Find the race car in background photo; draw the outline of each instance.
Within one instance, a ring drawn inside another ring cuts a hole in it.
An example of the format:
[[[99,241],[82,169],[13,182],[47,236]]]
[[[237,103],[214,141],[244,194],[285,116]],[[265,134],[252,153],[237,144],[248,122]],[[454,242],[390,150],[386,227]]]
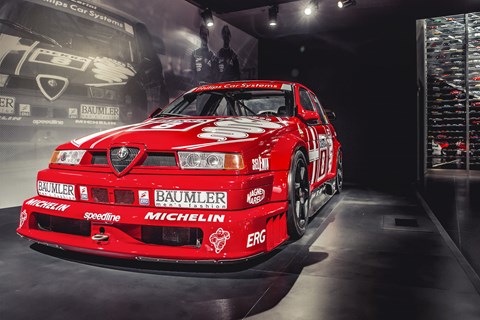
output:
[[[87,134],[99,129],[106,129],[142,120],[156,107],[166,105],[168,101],[161,63],[153,48],[151,37],[145,25],[133,17],[112,8],[105,9],[82,0],[2,0],[0,4],[0,130],[2,142],[33,142],[53,140],[56,144],[73,134]]]
[[[315,94],[302,84],[279,81],[238,81],[199,86],[182,95],[162,110],[158,110],[143,122],[92,134],[61,145],[54,151],[48,168],[39,172],[37,178],[37,196],[26,200],[21,208],[18,234],[35,242],[63,249],[103,256],[151,261],[222,263],[248,259],[271,251],[289,239],[299,239],[305,234],[309,220],[343,185],[342,149],[331,121],[335,116],[332,112],[326,113]]]

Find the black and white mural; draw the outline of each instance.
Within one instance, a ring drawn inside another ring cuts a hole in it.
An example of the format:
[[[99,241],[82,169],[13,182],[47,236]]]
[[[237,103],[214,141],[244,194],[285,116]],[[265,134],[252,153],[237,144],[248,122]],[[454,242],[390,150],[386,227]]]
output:
[[[0,154],[2,183],[0,187],[0,207],[19,204],[12,199],[19,199],[34,193],[35,171],[48,165],[49,156],[57,144],[89,133],[143,120],[156,109],[163,107],[181,93],[199,84],[232,80],[257,78],[257,62],[258,40],[216,18],[213,27],[207,28],[203,23],[199,9],[185,1],[171,0],[154,1],[148,0],[125,1],[103,0],[92,1],[72,0],[0,0]],[[5,181],[25,182],[29,185],[19,184],[23,194],[17,198],[18,190],[1,190],[6,187]]]

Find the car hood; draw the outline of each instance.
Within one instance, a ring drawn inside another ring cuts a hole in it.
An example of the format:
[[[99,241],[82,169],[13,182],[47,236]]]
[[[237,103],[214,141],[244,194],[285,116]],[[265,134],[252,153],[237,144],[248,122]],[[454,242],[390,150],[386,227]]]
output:
[[[100,149],[105,150],[113,146],[133,144],[140,144],[145,146],[147,150],[167,151],[186,150],[229,152],[241,152],[259,145],[265,149],[269,147],[268,143],[289,131],[297,128],[293,119],[273,117],[171,117],[165,118],[149,119],[141,123],[108,130],[77,139],[59,147],[59,149]]]

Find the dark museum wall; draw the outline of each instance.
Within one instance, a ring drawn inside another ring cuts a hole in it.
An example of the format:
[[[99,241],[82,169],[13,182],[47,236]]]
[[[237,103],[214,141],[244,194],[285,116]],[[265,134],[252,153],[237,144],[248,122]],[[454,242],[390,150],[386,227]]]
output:
[[[344,149],[345,178],[347,182],[358,182],[376,184],[407,184],[416,181],[417,163],[417,112],[416,79],[416,24],[414,18],[401,21],[384,21],[380,23],[348,30],[304,37],[295,36],[265,40],[259,39],[259,77],[270,79],[287,79],[304,83],[319,96],[324,106],[334,111],[337,116],[334,124]]]

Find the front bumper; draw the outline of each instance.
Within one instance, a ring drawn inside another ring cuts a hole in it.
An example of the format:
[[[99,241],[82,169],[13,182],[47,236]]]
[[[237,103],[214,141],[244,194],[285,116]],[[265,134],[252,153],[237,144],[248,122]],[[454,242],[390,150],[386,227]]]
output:
[[[48,197],[37,196],[24,202],[20,215],[20,223],[17,233],[36,242],[74,251],[111,257],[155,261],[226,262],[236,260],[240,260],[270,251],[288,239],[286,224],[287,201],[270,202],[243,210],[207,210],[176,208],[158,208],[131,206],[122,206],[55,199]],[[193,230],[201,230],[199,238],[194,245],[172,245],[147,243],[143,234],[145,230],[163,232],[168,229],[169,237],[175,237],[175,228],[189,228]],[[44,225],[45,217],[49,217],[49,228]],[[159,226],[163,229],[154,229]]]

